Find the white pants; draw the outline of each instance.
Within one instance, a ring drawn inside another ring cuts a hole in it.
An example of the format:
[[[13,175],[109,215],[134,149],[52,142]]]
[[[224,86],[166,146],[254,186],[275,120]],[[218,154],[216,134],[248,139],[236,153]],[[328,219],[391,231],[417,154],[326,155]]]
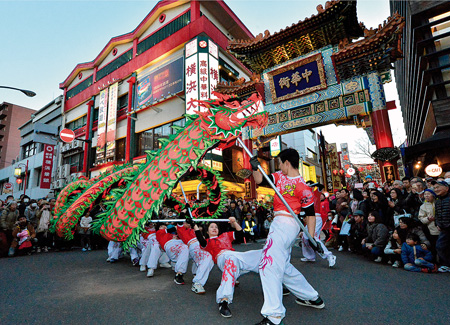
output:
[[[158,259],[160,263],[168,263],[169,259],[166,253],[162,252],[159,242],[156,239],[156,235],[152,233],[148,238],[141,241],[143,247],[142,252],[142,256],[140,260],[140,265],[147,265],[147,268],[152,269],[156,269],[158,264]]]
[[[322,241],[320,241],[320,233],[322,229],[322,218],[320,217],[316,217],[316,224],[315,229],[314,238],[317,242],[322,248],[324,253],[322,254],[317,253],[320,256],[324,259],[328,258],[328,257],[333,255],[326,247]],[[302,240],[302,252],[304,257],[310,260],[314,260],[315,258],[315,251],[310,247],[309,242],[307,236],[306,237],[303,233]],[[305,228],[308,229],[308,227]]]
[[[109,241],[108,248],[107,247],[108,254],[108,258],[118,260],[120,255],[122,252],[122,248],[120,243],[119,242]]]
[[[164,249],[168,256],[171,261],[175,263],[175,273],[186,273],[187,268],[189,260],[189,250],[187,245],[182,242],[184,241],[177,239],[169,240],[165,245]]]
[[[220,303],[225,297],[231,305],[232,304],[235,285],[236,280],[242,275],[251,271],[257,273],[259,269],[259,261],[261,257],[262,250],[253,250],[245,252],[227,251],[221,254],[217,259],[217,265],[222,272],[222,276],[221,283],[216,293],[216,302]]]
[[[137,258],[138,259],[140,259],[142,253],[142,249],[143,247],[141,243],[142,242],[137,242],[135,246],[129,248],[129,250],[131,261],[132,261]]]
[[[318,298],[318,294],[305,278],[290,262],[292,248],[299,233],[300,227],[295,220],[291,217],[277,215],[271,225],[266,243],[264,247],[259,266],[259,272],[262,284],[264,299],[264,304],[260,313],[265,317],[271,316],[284,318],[286,310],[282,303],[283,292],[282,283],[297,297],[304,300],[314,300]]]
[[[199,283],[203,286],[206,284],[209,274],[213,267],[214,263],[212,257],[210,253],[206,251],[201,249],[198,241],[197,241],[189,245],[189,257],[194,261],[192,270],[195,275],[193,279],[193,283]],[[193,266],[196,265],[196,268]]]

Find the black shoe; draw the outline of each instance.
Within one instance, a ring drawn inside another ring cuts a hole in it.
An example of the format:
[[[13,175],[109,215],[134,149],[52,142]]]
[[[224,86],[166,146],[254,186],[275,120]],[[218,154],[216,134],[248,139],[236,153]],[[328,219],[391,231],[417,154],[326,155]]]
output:
[[[283,296],[291,295],[290,294],[290,292],[287,288],[283,287]]]
[[[325,307],[325,305],[323,301],[319,296],[317,299],[313,301],[311,300],[303,300],[299,298],[297,298],[295,302],[300,305],[321,309]]]
[[[222,316],[226,318],[232,317],[232,315],[230,310],[228,306],[228,302],[225,300],[219,303],[219,311],[221,315]]]
[[[262,321],[254,325],[275,325],[275,323],[274,323],[268,318],[264,318]],[[284,323],[282,322],[278,325],[284,325]]]
[[[174,282],[178,285],[183,285],[186,283],[184,282],[183,275],[181,274],[177,274],[174,279]]]

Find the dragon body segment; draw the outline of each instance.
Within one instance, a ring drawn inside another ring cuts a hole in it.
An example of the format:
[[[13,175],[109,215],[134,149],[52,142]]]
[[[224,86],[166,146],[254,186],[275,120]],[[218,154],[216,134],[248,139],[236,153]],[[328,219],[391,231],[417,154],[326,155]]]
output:
[[[103,192],[110,189],[116,201],[108,203],[108,209],[94,221],[93,230],[98,232],[105,238],[112,241],[123,242],[125,246],[131,246],[135,244],[144,228],[145,223],[158,213],[164,201],[171,198],[172,191],[181,177],[197,169],[198,164],[208,150],[219,145],[233,141],[240,134],[243,127],[263,127],[267,124],[268,114],[262,111],[261,98],[255,93],[247,100],[240,102],[228,96],[215,93],[218,98],[206,101],[194,100],[188,103],[198,108],[197,115],[187,116],[187,122],[185,128],[173,127],[179,131],[169,138],[160,140],[163,147],[153,155],[149,154],[146,164],[126,168],[99,179],[74,201],[58,220],[55,227],[57,234],[61,236],[70,237],[70,230],[87,209],[94,203]],[[198,209],[196,213],[212,215],[218,211],[208,211],[207,207],[199,205],[193,209]],[[224,195],[211,198],[217,207],[223,206]],[[126,181],[121,184],[126,188],[109,189],[121,178]],[[212,171],[199,171],[200,175],[207,177]],[[212,186],[218,186],[213,182]]]

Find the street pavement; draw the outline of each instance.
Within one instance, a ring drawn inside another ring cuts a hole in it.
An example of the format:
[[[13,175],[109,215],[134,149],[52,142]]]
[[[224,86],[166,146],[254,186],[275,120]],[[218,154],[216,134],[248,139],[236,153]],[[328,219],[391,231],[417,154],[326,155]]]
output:
[[[50,252],[21,257],[0,259],[0,324],[28,323],[33,324],[236,324],[255,324],[262,319],[259,313],[264,300],[258,274],[246,274],[240,278],[240,285],[235,291],[234,303],[230,306],[233,316],[228,319],[220,317],[215,299],[215,292],[220,283],[220,273],[215,266],[205,287],[207,294],[198,296],[192,292],[190,286],[192,278],[190,271],[185,275],[186,285],[176,285],[173,280],[174,273],[167,269],[157,269],[153,278],[146,278],[146,273],[131,265],[129,257],[111,265],[106,262],[107,255],[106,251],[81,252],[81,249],[67,252]],[[450,274],[433,274],[413,273],[368,261],[361,257],[347,252],[336,252],[337,262],[335,269],[329,269],[326,260],[305,264],[300,261],[301,251],[297,246],[293,251],[292,261],[319,293],[325,302],[325,309],[319,310],[297,305],[292,294],[283,299],[287,312],[284,324],[450,324]],[[234,246],[239,251],[263,248],[261,243]]]

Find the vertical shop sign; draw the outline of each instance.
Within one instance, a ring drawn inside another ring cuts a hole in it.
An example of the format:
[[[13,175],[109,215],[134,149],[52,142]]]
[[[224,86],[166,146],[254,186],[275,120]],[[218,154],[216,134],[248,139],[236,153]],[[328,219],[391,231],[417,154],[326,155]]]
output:
[[[277,136],[276,138],[270,141],[270,152],[272,157],[276,157],[280,152],[281,148],[280,140],[280,136]]]
[[[118,82],[109,87],[109,101],[107,118],[106,137],[106,154],[105,161],[113,161],[115,157],[115,149],[116,145],[115,141],[116,133],[116,122],[117,110],[118,88]]]
[[[185,82],[186,104],[186,114],[194,114],[198,109],[197,104],[194,100],[207,100],[213,97],[212,92],[216,87],[219,80],[218,47],[211,40],[206,37],[199,37],[186,44],[185,49]],[[206,109],[202,108],[202,112]]]
[[[40,188],[45,189],[50,189],[52,173],[53,162],[54,152],[54,146],[52,145],[44,144],[44,151],[42,167],[41,173]]]
[[[96,163],[101,164],[105,162],[105,158],[106,130],[107,111],[108,97],[108,88],[101,90],[100,95],[99,111],[98,122],[98,130],[96,154]]]

